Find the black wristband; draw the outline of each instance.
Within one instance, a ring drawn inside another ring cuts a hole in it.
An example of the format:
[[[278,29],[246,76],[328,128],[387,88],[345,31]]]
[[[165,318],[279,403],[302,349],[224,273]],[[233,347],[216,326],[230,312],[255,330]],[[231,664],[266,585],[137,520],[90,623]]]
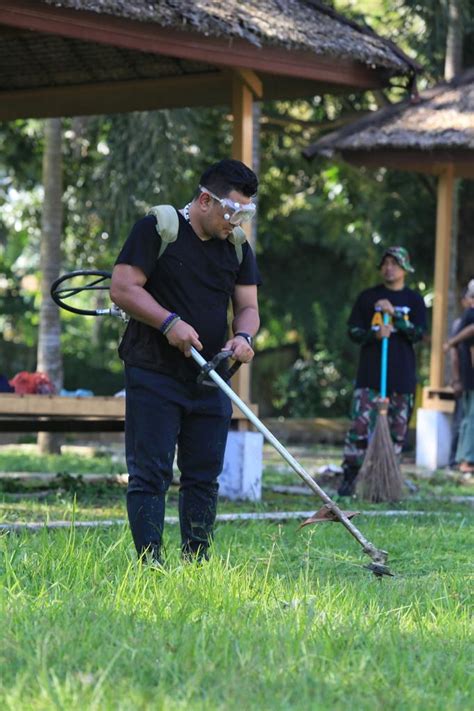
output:
[[[244,338],[246,340],[250,347],[253,347],[253,339],[251,335],[247,333],[243,332],[238,332],[234,334],[234,338],[235,337],[239,336]]]

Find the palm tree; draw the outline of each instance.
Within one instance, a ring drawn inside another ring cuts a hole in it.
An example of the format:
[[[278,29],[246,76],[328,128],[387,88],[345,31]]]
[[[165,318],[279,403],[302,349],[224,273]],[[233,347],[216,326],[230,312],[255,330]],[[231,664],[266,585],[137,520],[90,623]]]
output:
[[[61,237],[63,213],[62,199],[63,193],[62,136],[62,124],[60,118],[45,120],[45,135],[43,161],[43,177],[44,195],[40,252],[41,298],[39,333],[37,351],[37,370],[47,374],[58,392],[62,388],[63,378],[63,369],[60,339],[60,318],[58,308],[50,298],[50,284],[59,276],[61,259]],[[38,445],[41,452],[60,452],[60,439],[58,435],[44,432],[38,434]]]

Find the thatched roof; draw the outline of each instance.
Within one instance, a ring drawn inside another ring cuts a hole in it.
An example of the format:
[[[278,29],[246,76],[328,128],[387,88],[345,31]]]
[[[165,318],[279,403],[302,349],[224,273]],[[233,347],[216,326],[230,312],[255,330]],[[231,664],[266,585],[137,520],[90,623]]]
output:
[[[352,153],[372,155],[382,151],[386,155],[390,152],[410,152],[417,155],[428,154],[438,161],[442,154],[467,158],[467,152],[474,152],[474,69],[470,69],[450,82],[441,83],[421,94],[418,100],[407,100],[380,110],[322,138],[307,148],[303,153],[308,159],[317,155],[330,156],[340,152],[349,159]],[[471,153],[470,162],[474,158]]]
[[[0,0],[0,121],[24,117],[69,116],[182,107],[228,105],[232,102],[234,79],[238,76],[255,95],[267,99],[295,99],[330,92],[383,88],[393,76],[407,76],[407,84],[418,67],[392,43],[336,13],[316,0],[20,0]]]
[[[384,68],[393,74],[407,74],[410,70],[410,60],[396,46],[378,36],[367,28],[351,22],[316,0],[40,0],[49,5],[83,11],[89,11],[142,22],[151,23],[174,30],[192,31],[210,37],[245,40],[255,46],[276,46],[282,48],[308,51],[317,55],[355,61],[374,67]]]

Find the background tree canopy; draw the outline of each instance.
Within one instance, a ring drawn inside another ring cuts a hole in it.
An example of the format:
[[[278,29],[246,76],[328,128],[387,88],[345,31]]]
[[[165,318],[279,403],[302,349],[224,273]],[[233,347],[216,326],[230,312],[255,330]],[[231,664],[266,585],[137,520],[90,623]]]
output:
[[[340,96],[324,95],[303,101],[263,103],[261,107],[257,252],[264,283],[261,292],[262,328],[257,341],[253,398],[259,401],[264,415],[271,412],[293,415],[346,414],[355,368],[355,349],[346,336],[347,316],[357,293],[376,281],[379,255],[388,244],[407,245],[417,270],[413,284],[429,299],[433,274],[436,186],[430,178],[396,171],[355,169],[343,163],[305,162],[300,152],[320,134],[402,95],[396,87],[382,94],[370,92]],[[91,267],[111,269],[120,247],[134,221],[152,205],[168,202],[180,207],[188,201],[205,166],[231,153],[231,122],[227,108],[136,113],[64,120],[64,201],[65,215],[62,271]],[[39,297],[38,282],[43,122],[30,120],[0,125],[0,268],[0,317],[1,323],[0,370],[10,378],[19,370],[35,370]],[[419,87],[442,79],[446,36],[446,3],[437,1],[339,0],[335,8],[360,21],[366,20],[380,35],[387,35],[427,68]],[[63,314],[63,341],[65,388],[89,387],[97,394],[111,394],[122,387],[121,364],[115,351],[122,327],[118,322]],[[467,215],[473,214],[474,188],[468,181],[462,184],[460,254],[467,249]],[[474,65],[473,18],[470,1],[462,3],[464,18],[464,67]],[[422,377],[426,377],[426,354],[422,355]]]

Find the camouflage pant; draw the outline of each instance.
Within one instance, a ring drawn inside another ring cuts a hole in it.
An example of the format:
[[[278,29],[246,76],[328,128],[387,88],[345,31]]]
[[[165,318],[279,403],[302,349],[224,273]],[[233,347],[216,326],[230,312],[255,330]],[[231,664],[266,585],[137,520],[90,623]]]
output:
[[[346,435],[344,446],[344,464],[359,468],[362,464],[369,440],[374,430],[377,416],[377,401],[379,394],[377,390],[366,388],[359,388],[354,391],[351,415],[351,425]],[[414,394],[407,394],[391,393],[388,414],[388,420],[391,436],[394,443],[394,450],[397,455],[401,454],[413,406]]]

